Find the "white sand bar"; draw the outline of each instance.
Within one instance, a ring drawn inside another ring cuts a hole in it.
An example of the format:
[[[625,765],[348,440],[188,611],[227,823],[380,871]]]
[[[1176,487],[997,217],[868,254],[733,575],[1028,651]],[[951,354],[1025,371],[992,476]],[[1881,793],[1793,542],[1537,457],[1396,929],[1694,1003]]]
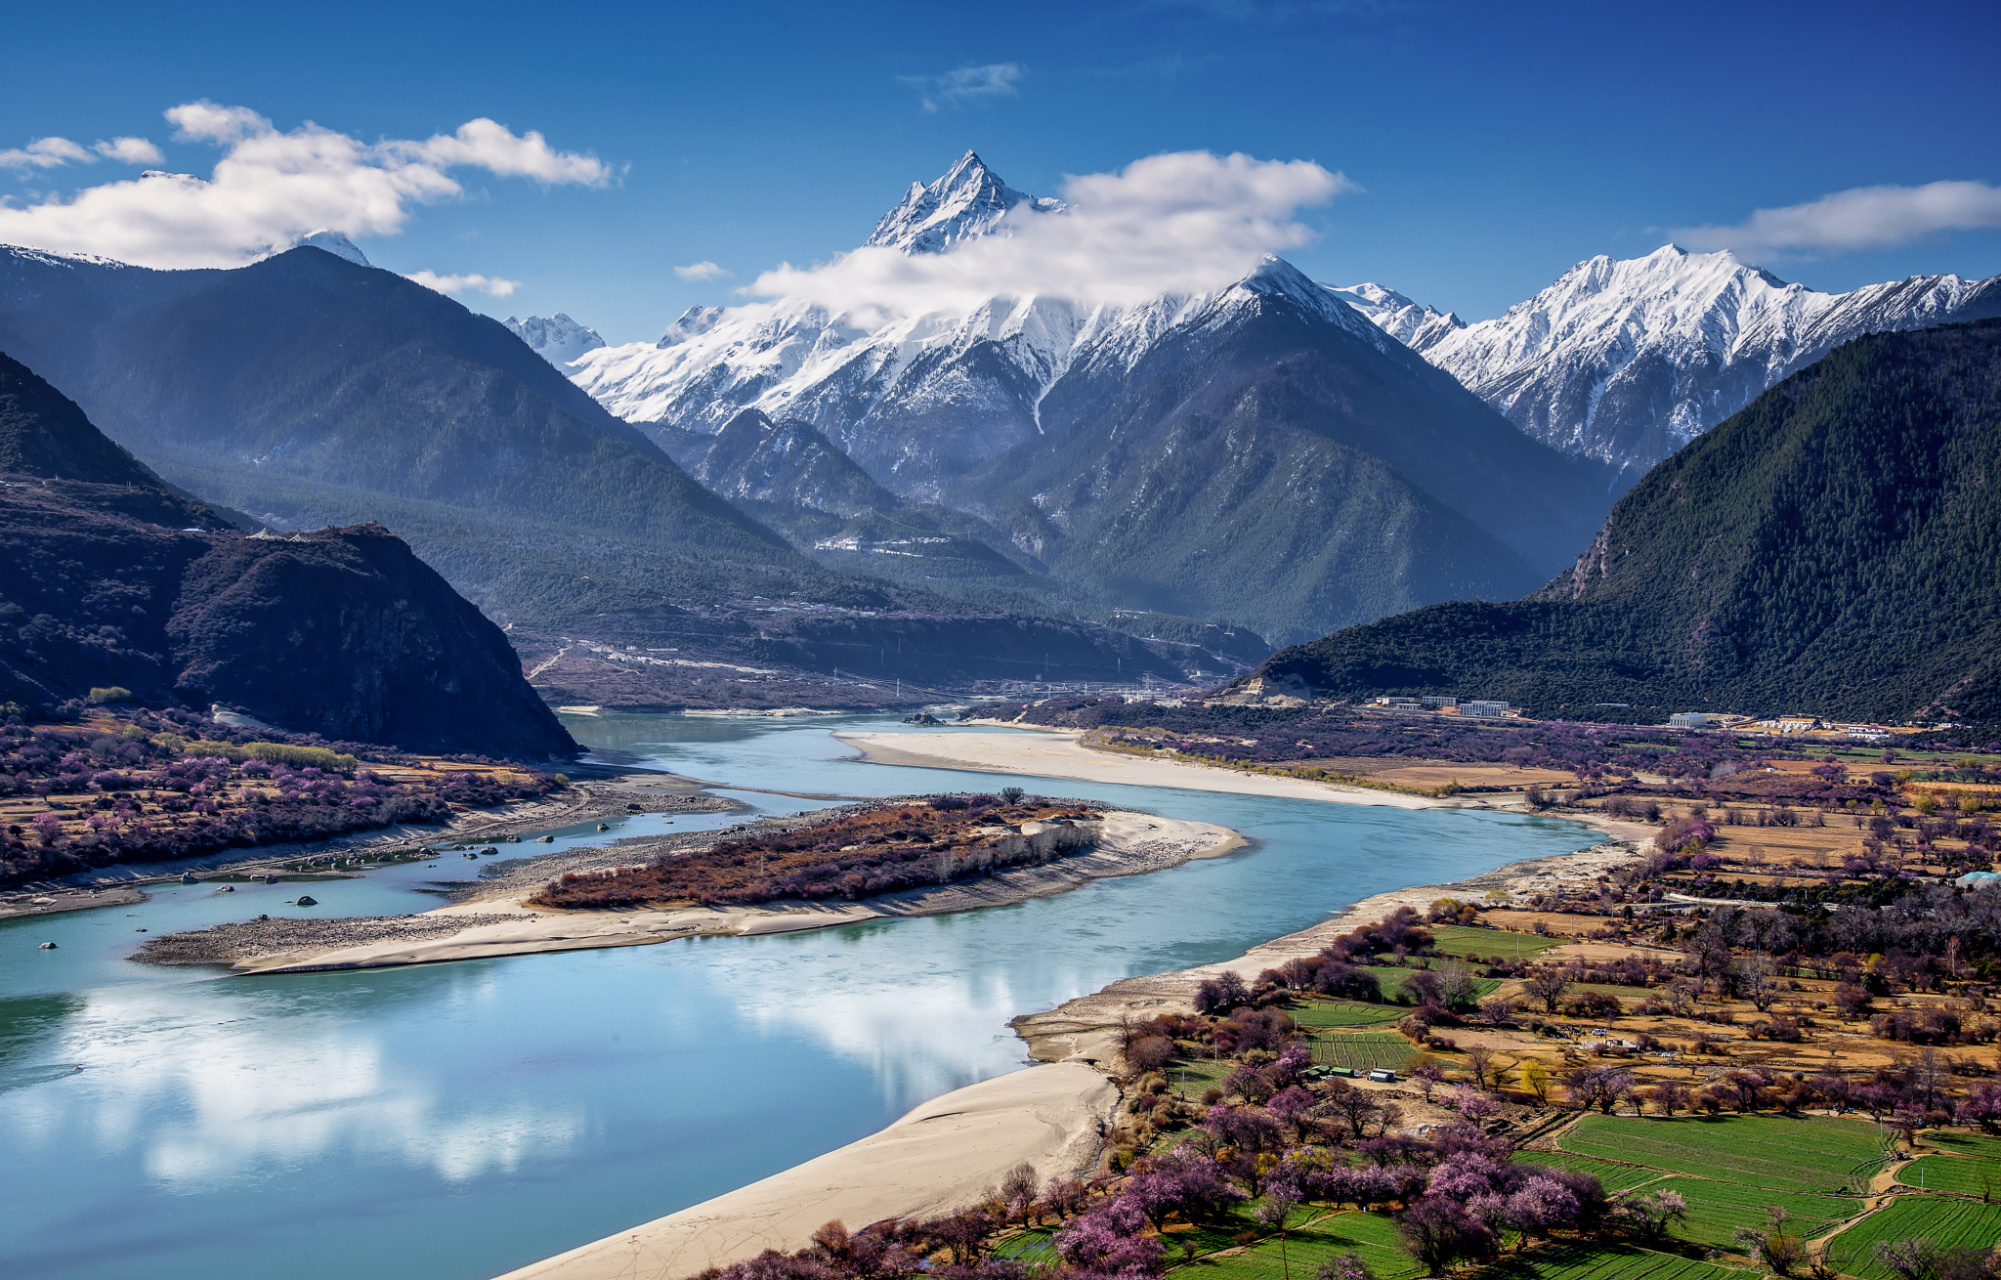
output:
[[[1070,731],[1041,732],[845,733],[833,735],[875,763],[1033,776],[1404,808],[1465,807],[1460,803],[1335,784],[1092,749],[1080,744],[1081,733]]]
[[[977,1201],[1016,1164],[1028,1161],[1043,1180],[1081,1176],[1095,1166],[1100,1153],[1100,1123],[1109,1120],[1119,1095],[1109,1079],[1080,1062],[1038,1066],[959,1089],[927,1102],[876,1134],[741,1189],[507,1274],[502,1280],[674,1280],[771,1250],[793,1251],[807,1246],[813,1231],[833,1218],[854,1229],[891,1217],[933,1218]]]

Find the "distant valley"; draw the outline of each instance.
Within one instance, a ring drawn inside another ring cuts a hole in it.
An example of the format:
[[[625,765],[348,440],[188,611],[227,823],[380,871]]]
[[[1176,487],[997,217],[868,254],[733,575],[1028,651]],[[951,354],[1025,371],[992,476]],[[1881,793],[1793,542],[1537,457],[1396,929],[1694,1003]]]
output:
[[[658,708],[911,707],[960,691],[1018,692],[1054,682],[1199,686],[1246,674],[1272,650],[1439,605],[1528,597],[1577,559],[1627,486],[1771,386],[1859,334],[1976,319],[2001,309],[1998,281],[1928,277],[1831,296],[1781,282],[1728,256],[1665,248],[1640,260],[1592,259],[1502,317],[1470,326],[1378,285],[1325,286],[1272,257],[1226,289],[1115,307],[1033,295],[869,324],[797,300],[689,310],[655,342],[614,346],[570,315],[493,320],[373,266],[345,236],[323,231],[290,251],[235,271],[157,271],[15,248],[0,253],[0,346],[49,377],[166,480],[280,533],[379,522],[502,626],[552,704]],[[935,182],[914,185],[866,240],[874,251],[935,255],[1065,209],[1010,187],[970,152]]]

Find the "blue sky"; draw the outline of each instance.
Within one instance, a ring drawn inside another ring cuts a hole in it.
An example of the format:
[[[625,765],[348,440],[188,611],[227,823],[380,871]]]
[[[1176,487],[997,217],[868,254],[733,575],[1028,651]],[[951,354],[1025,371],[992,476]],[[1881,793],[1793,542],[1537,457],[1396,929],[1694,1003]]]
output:
[[[177,142],[163,111],[196,100],[251,109],[287,132],[308,121],[364,141],[429,139],[482,116],[608,166],[597,185],[454,168],[459,193],[408,201],[400,234],[356,237],[379,266],[518,281],[510,297],[463,292],[466,303],[497,315],[567,311],[617,341],[651,336],[690,303],[730,301],[732,289],[780,262],[815,263],[858,243],[912,179],[931,179],[971,146],[1015,187],[1052,193],[1068,174],[1110,171],[1157,152],[1196,150],[1315,161],[1363,188],[1300,214],[1318,238],[1286,254],[1318,279],[1381,282],[1471,319],[1494,315],[1591,253],[1644,254],[1679,227],[1742,224],[1756,209],[1796,205],[1854,187],[2001,181],[2001,101],[1991,63],[2001,43],[2001,5],[1684,4],[1214,3],[939,5],[653,5],[42,6],[9,14],[9,75],[0,82],[0,151],[53,135],[78,143],[143,136],[163,152],[160,167],[207,177],[220,152],[215,142]],[[1893,247],[1769,253],[1775,272],[1823,289],[1933,271],[2001,272],[2001,230],[1939,231]],[[0,192],[14,208],[136,175],[136,167],[97,158],[0,171]],[[686,281],[672,267],[714,261],[732,276]]]

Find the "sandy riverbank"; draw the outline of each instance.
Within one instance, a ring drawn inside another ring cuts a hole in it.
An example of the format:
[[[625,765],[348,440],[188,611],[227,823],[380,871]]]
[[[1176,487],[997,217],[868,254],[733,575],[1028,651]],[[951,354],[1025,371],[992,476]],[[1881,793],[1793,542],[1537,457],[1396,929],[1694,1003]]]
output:
[[[1041,732],[839,733],[832,735],[875,763],[1069,779],[1085,781],[1303,799],[1397,808],[1488,807],[1478,798],[1437,799],[1310,780],[1226,769],[1197,763],[1093,750],[1081,744],[1081,732],[1047,729]]]
[[[1092,880],[1149,873],[1240,848],[1244,840],[1228,827],[1123,811],[1106,811],[1095,847],[1039,866],[1018,866],[978,880],[926,888],[852,903],[784,903],[756,907],[562,911],[527,904],[547,880],[595,853],[598,864],[642,862],[653,854],[646,848],[573,851],[510,863],[494,881],[475,887],[469,899],[429,912],[402,917],[247,922],[156,938],[142,951],[142,958],[171,964],[227,963],[241,973],[272,973],[361,969],[657,943],[701,935],[744,936],[815,929],[886,917],[946,914],[1014,903],[1073,889]],[[675,837],[686,845],[715,838],[717,832]],[[643,839],[619,845],[647,846]]]
[[[877,1135],[730,1194],[515,1272],[500,1280],[675,1280],[770,1249],[797,1250],[820,1223],[837,1216],[852,1229],[888,1216],[934,1216],[975,1200],[1021,1158],[1029,1158],[1043,1177],[1076,1175],[1096,1163],[1101,1123],[1116,1104],[1117,1090],[1099,1066],[1113,1061],[1120,1018],[1191,1007],[1196,986],[1226,969],[1250,977],[1291,957],[1315,953],[1334,937],[1408,904],[1422,910],[1440,896],[1480,897],[1497,888],[1516,895],[1592,878],[1637,857],[1654,829],[1591,815],[1565,815],[1605,831],[1614,840],[1576,853],[1519,862],[1452,884],[1406,888],[1376,895],[1313,927],[1253,947],[1236,960],[1122,981],[1048,1012],[1020,1017],[1012,1025],[1046,1065],[941,1096]],[[1095,752],[1082,760],[1073,735],[897,734],[840,736],[875,760],[901,764],[1060,776],[1363,803],[1397,803],[1401,807],[1459,807],[1463,805],[1159,761],[1108,762],[1203,771],[1214,776],[1187,781],[1180,772],[1112,775],[1055,772],[1101,764]],[[945,751],[966,739],[1008,739],[1001,751],[978,745]],[[934,1127],[949,1117],[959,1128]],[[1032,1142],[1038,1155],[1018,1154]]]
[[[1044,1181],[1085,1175],[1099,1162],[1102,1130],[1112,1116],[1119,1093],[1110,1080],[1083,1064],[1069,1063],[1033,1067],[972,1085],[934,1098],[874,1135],[736,1191],[518,1270],[502,1280],[671,1280],[754,1256],[765,1249],[794,1250],[807,1246],[813,1231],[833,1218],[855,1229],[891,1217],[936,1217],[979,1200],[1015,1165],[1027,1161]]]
[[[1043,1013],[1016,1018],[1012,1025],[1029,1044],[1031,1055],[1045,1061],[1111,1061],[1115,1053],[1113,1041],[1122,1018],[1155,1016],[1168,1011],[1193,1012],[1193,996],[1200,983],[1228,971],[1250,981],[1264,970],[1321,951],[1337,937],[1407,906],[1422,912],[1443,896],[1479,902],[1496,889],[1518,898],[1564,885],[1594,881],[1598,876],[1647,855],[1654,827],[1599,819],[1591,825],[1610,829],[1616,839],[1578,852],[1517,862],[1453,883],[1397,889],[1368,897],[1322,923],[1253,947],[1234,960],[1127,979]]]

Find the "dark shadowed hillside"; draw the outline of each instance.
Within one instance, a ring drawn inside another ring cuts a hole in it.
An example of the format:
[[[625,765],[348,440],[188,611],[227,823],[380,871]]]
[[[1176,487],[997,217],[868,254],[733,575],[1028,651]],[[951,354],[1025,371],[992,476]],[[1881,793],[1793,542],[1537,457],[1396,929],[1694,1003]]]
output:
[[[70,402],[18,363],[0,356],[0,400],[14,469],[0,479],[0,645],[0,700],[47,708],[114,686],[154,704],[233,705],[283,729],[419,749],[537,757],[574,752],[574,743],[526,683],[504,634],[397,539],[375,526],[284,537],[244,537],[204,505],[169,492],[94,428]]]
[[[838,453],[779,466],[792,435],[746,428],[716,462],[719,478],[744,509],[705,489],[650,440],[603,409],[503,326],[404,278],[305,247],[232,271],[160,271],[0,247],[0,344],[73,394],[94,421],[169,481],[282,531],[378,523],[394,530],[454,587],[495,619],[560,646],[578,636],[750,661],[782,608],[787,655],[894,654],[902,629],[876,617],[941,616],[964,642],[962,664],[939,652],[927,672],[891,671],[901,679],[981,679],[994,670],[1062,678],[1119,670],[1130,638],[1091,623],[1052,624],[1092,638],[1088,664],[1050,671],[1041,645],[998,608],[1042,611],[1033,594],[960,603],[930,593],[931,577],[1009,582],[1023,577],[1007,557],[892,503],[886,514],[870,506],[872,484]],[[853,537],[853,549],[829,548],[820,564],[747,513],[758,508],[781,514],[802,544]],[[1161,671],[1229,671],[1239,664],[1168,652]],[[793,644],[823,613],[840,617],[839,638]],[[916,557],[902,541],[940,535]],[[577,701],[601,701],[594,692],[570,689]]]
[[[1436,693],[1508,698],[1542,715],[1658,720],[1672,710],[1788,712],[1897,720],[1946,718],[2001,723],[2001,357],[2001,321],[1858,339],[1781,384],[1656,468],[1617,507],[1577,566],[1530,599],[1510,604],[1448,604],[1421,609],[1279,652],[1260,671],[1275,682],[1298,680],[1325,694]]]
[[[1441,598],[1508,598],[1533,588],[1589,534],[1610,502],[1609,472],[1558,455],[1521,435],[1441,372],[1380,333],[1284,262],[1275,261],[1169,329],[1133,364],[1117,351],[1073,367],[1040,405],[1040,435],[978,471],[959,491],[966,505],[1005,528],[1080,587],[1170,614],[1240,617],[1270,635],[1292,638],[1347,620],[1369,619]]]

